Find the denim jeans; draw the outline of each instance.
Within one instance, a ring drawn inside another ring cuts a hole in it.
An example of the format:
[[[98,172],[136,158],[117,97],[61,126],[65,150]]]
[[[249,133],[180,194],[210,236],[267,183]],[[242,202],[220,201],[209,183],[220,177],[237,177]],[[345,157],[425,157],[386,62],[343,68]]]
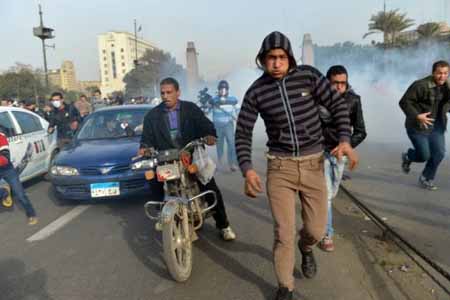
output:
[[[326,230],[326,236],[332,237],[334,233],[333,223],[332,222],[333,218],[332,213],[332,200],[336,195],[339,189],[343,174],[346,162],[347,162],[347,157],[343,157],[342,161],[338,161],[336,157],[327,152],[325,154],[324,166],[324,170],[327,189],[328,211],[328,218]]]
[[[217,150],[217,155],[219,163],[221,164],[224,151],[225,140],[227,144],[227,149],[228,163],[230,166],[239,164],[237,162],[235,147],[234,124],[233,122],[229,122],[226,124],[215,124],[217,136],[218,137],[216,146]]]
[[[445,155],[445,129],[436,126],[431,133],[423,133],[413,129],[407,129],[407,133],[412,143],[414,148],[410,148],[407,153],[408,159],[413,162],[420,162],[418,163],[427,162],[422,174],[427,180],[434,180],[438,168]]]
[[[35,211],[30,201],[25,192],[21,182],[20,182],[18,174],[13,167],[9,167],[5,169],[0,169],[0,178],[6,181],[9,185],[11,189],[13,198],[20,202],[24,209],[26,213],[27,217],[32,217],[36,216]]]

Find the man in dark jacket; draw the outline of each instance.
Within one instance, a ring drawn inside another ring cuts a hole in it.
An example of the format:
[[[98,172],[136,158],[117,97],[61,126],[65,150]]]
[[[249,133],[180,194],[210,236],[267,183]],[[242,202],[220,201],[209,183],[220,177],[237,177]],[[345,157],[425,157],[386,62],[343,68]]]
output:
[[[413,145],[408,151],[402,154],[402,170],[407,174],[410,170],[410,166],[412,162],[426,162],[426,165],[419,179],[419,185],[424,188],[430,190],[436,190],[437,188],[433,181],[439,166],[445,155],[445,138],[444,134],[447,127],[447,114],[450,109],[450,99],[449,64],[445,61],[438,61],[433,64],[432,75],[414,82],[408,89],[400,101],[399,104],[406,116],[406,120],[405,125],[407,133]]]
[[[216,132],[213,124],[202,112],[195,103],[179,100],[180,95],[179,84],[174,78],[165,78],[160,84],[162,103],[150,111],[144,118],[143,130],[139,154],[142,155],[144,148],[152,147],[158,150],[181,149],[190,142],[196,139],[206,137],[208,145],[214,145],[216,141]],[[216,222],[216,227],[220,230],[222,238],[227,241],[235,240],[236,236],[230,226],[226,213],[222,195],[213,177],[205,186],[198,180],[199,187],[202,192],[209,190],[215,191],[217,198],[217,204],[214,210],[213,216]],[[155,185],[155,197],[162,201],[164,197],[163,184]],[[211,204],[214,202],[214,197],[210,194],[205,197],[207,202]]]
[[[323,124],[323,130],[325,141],[325,155],[324,168],[327,187],[328,205],[328,219],[326,235],[318,245],[322,250],[330,252],[334,250],[333,236],[334,232],[332,221],[332,200],[337,194],[344,170],[346,161],[346,156],[343,160],[338,161],[335,156],[330,154],[339,143],[337,132],[337,128],[332,125],[332,120],[331,116],[327,110],[321,107],[321,120]],[[356,148],[366,137],[366,132],[360,96],[355,93],[348,82],[348,73],[344,66],[337,65],[331,67],[328,71],[326,77],[330,82],[345,99],[349,110],[350,122],[352,129],[352,134],[350,139],[351,147]]]
[[[336,128],[339,144],[332,153],[340,160],[344,155],[348,156],[351,169],[357,164],[357,158],[350,144],[351,130],[348,109],[344,98],[333,89],[327,79],[315,68],[305,65],[297,66],[290,42],[286,36],[279,32],[273,32],[264,39],[256,60],[259,67],[264,71],[263,75],[254,82],[246,92],[238,118],[236,133],[236,148],[239,164],[245,179],[245,193],[252,198],[262,191],[262,184],[259,176],[253,168],[251,155],[253,129],[259,113],[263,119],[268,137],[267,193],[274,220],[274,264],[279,286],[276,299],[281,300],[292,299],[294,286],[295,244],[296,234],[296,195],[301,196],[303,228],[300,232],[300,240],[298,244],[302,255],[302,271],[306,278],[315,277],[317,269],[312,247],[323,238],[327,221],[327,207],[326,186],[323,168],[323,135],[318,106],[321,105],[331,112],[333,123]]]
[[[57,130],[58,146],[60,149],[71,141],[75,132],[78,128],[80,121],[80,115],[77,109],[72,105],[66,105],[64,101],[63,94],[58,92],[56,92],[51,95],[50,101],[53,107],[53,112],[52,110],[49,119],[49,123],[48,132],[53,133],[56,127]]]

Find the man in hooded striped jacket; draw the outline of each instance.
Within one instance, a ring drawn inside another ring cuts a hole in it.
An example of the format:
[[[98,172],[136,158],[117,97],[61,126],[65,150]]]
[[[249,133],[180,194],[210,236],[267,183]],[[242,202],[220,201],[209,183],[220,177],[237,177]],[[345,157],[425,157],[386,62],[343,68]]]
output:
[[[332,153],[340,160],[344,155],[348,157],[351,169],[356,166],[358,159],[350,144],[351,130],[348,109],[344,98],[333,89],[327,79],[315,68],[305,65],[297,66],[289,40],[281,32],[273,32],[265,38],[256,59],[258,66],[264,71],[263,75],[254,82],[246,92],[237,121],[236,138],[236,151],[240,167],[245,179],[245,193],[252,198],[262,191],[261,181],[252,164],[252,132],[259,113],[263,119],[268,137],[267,195],[274,220],[274,264],[279,286],[275,300],[293,299],[296,226],[295,203],[297,193],[301,199],[303,224],[298,245],[302,255],[302,271],[305,277],[310,278],[315,276],[317,268],[311,247],[323,238],[327,221],[327,193],[324,175],[323,160],[324,141],[318,106],[323,106],[331,113],[332,125],[336,128],[339,144]]]

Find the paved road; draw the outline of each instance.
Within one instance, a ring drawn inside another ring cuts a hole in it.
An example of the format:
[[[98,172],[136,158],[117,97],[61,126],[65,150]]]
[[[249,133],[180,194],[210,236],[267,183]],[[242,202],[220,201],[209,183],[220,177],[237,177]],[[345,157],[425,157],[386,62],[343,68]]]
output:
[[[232,243],[222,242],[210,220],[200,233],[201,237],[194,246],[194,270],[191,278],[186,284],[177,284],[170,279],[163,262],[160,233],[154,231],[152,223],[145,218],[142,207],[145,199],[130,199],[126,201],[112,201],[84,206],[60,201],[52,196],[48,182],[37,180],[27,184],[27,191],[39,214],[40,222],[36,227],[28,227],[23,213],[18,207],[13,211],[0,213],[0,300],[95,299],[197,299],[271,299],[275,288],[275,279],[271,262],[272,232],[272,221],[265,197],[253,201],[242,197],[242,180],[240,174],[222,173],[217,176],[217,180],[223,191],[231,221],[238,234],[238,240]],[[296,271],[297,285],[297,299],[343,299],[347,300],[376,299],[390,300],[405,299],[431,299],[390,278],[378,262],[385,254],[383,249],[375,239],[376,229],[361,217],[349,214],[347,208],[350,204],[344,200],[337,202],[336,214],[337,240],[337,251],[331,255],[316,251],[320,265],[318,277],[313,280],[302,279],[298,262]],[[393,213],[401,215],[404,208],[410,216],[409,208],[397,205],[400,200],[395,198]],[[256,165],[263,174],[264,166],[261,150]],[[426,225],[441,230],[439,234],[444,234],[445,228],[441,225]],[[437,222],[427,215],[434,213],[426,211],[428,223]],[[372,182],[379,184],[390,179],[377,180],[373,177]],[[406,177],[400,181],[409,186]],[[386,200],[372,200],[376,204]],[[416,212],[415,219],[419,218],[420,212]],[[428,238],[425,233],[420,238]]]
[[[450,165],[448,157],[443,161],[437,174],[436,183],[439,187],[439,191],[427,191],[418,187],[417,180],[424,166],[423,164],[413,164],[411,173],[406,175],[401,172],[400,163],[400,154],[410,145],[388,144],[373,144],[369,143],[362,145],[359,151],[361,155],[361,165],[354,175],[352,180],[345,185],[349,188],[376,212],[388,219],[387,223],[393,226],[413,244],[426,254],[446,267],[450,272]]]

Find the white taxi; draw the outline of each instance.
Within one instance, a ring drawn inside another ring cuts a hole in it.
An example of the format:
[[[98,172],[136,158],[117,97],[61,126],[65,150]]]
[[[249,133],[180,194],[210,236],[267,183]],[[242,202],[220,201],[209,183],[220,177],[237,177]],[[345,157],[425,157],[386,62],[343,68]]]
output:
[[[8,138],[12,163],[18,171],[22,182],[47,173],[52,159],[57,152],[57,133],[49,134],[47,131],[49,123],[45,119],[34,113],[21,108],[11,107],[4,107],[0,106],[0,130],[6,134]]]

